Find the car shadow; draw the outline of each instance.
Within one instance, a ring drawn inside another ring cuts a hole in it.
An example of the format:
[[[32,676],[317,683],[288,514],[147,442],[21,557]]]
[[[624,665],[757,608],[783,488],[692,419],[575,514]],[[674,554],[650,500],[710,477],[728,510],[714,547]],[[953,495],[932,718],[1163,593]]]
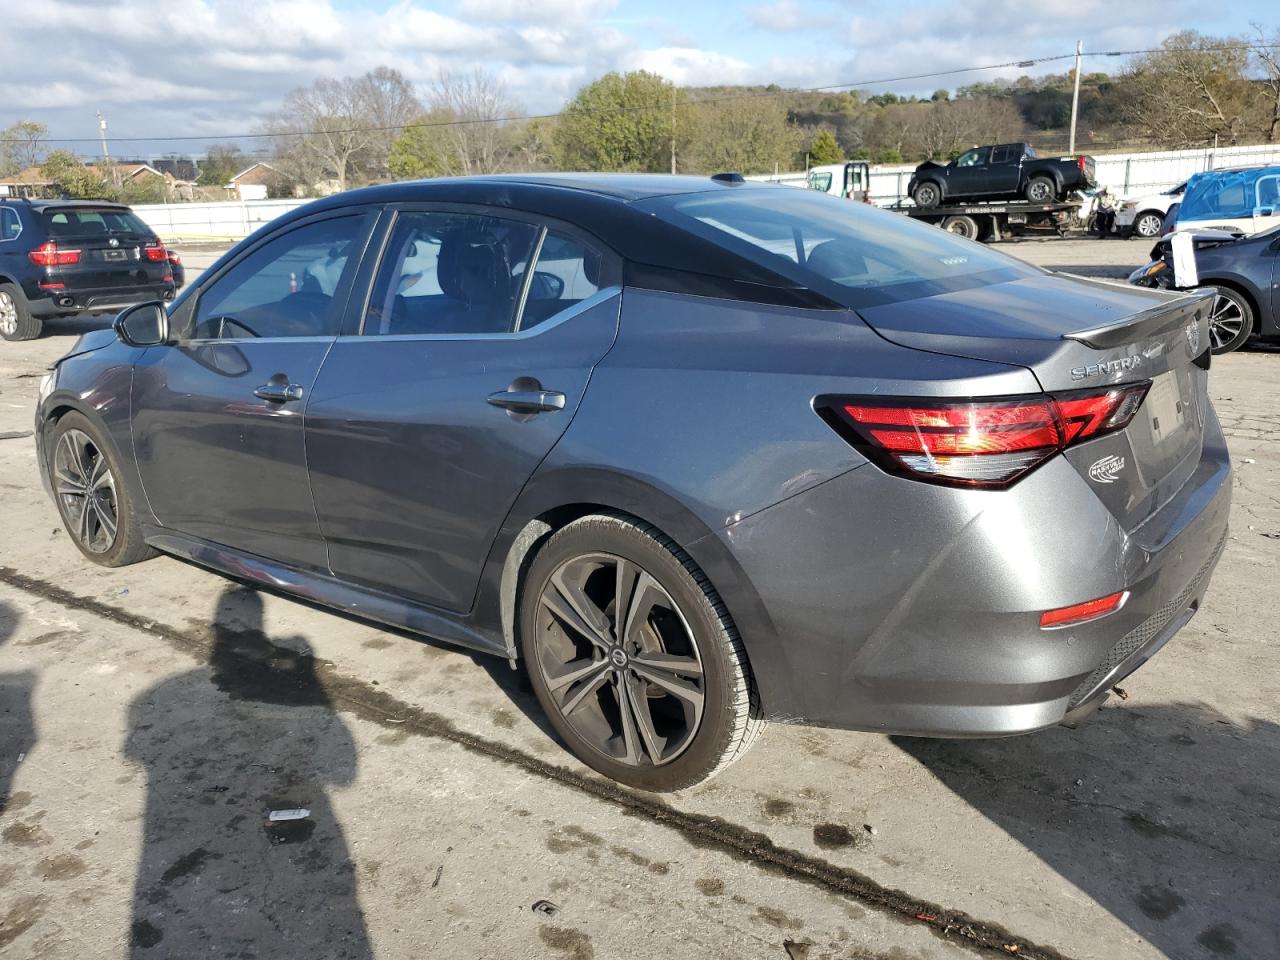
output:
[[[33,702],[36,674],[31,671],[0,672],[0,816],[4,813],[9,804],[13,780],[21,764],[36,742]],[[16,632],[21,615],[12,605],[0,601],[0,649]]]
[[[83,314],[66,317],[46,318],[43,323],[41,337],[58,336],[78,336],[91,331],[110,328],[115,320],[116,312],[99,314]]]
[[[1257,718],[1238,725],[1204,704],[1182,703],[1104,710],[1079,730],[1055,729],[1031,736],[1000,740],[945,741],[898,737],[892,741],[922,764],[945,786],[1166,956],[1179,958],[1280,957],[1280,918],[1277,899],[1280,853],[1280,726]]]
[[[146,772],[147,786],[130,937],[131,958],[216,956],[369,958],[373,955],[359,903],[355,867],[329,791],[355,782],[358,756],[353,738],[330,701],[304,637],[271,638],[263,633],[262,600],[257,592],[231,584],[220,594],[211,624],[212,644],[207,663],[166,679],[139,694],[130,706],[126,755]]]

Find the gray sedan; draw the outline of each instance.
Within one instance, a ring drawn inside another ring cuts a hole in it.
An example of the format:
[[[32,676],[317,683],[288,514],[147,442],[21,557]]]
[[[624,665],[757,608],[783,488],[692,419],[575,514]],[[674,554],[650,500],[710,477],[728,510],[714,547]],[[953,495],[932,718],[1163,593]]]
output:
[[[385,185],[323,199],[274,222],[231,251],[167,308],[157,302],[126,309],[112,330],[85,335],[45,379],[36,422],[40,465],[66,526],[86,558],[106,566],[137,562],[162,551],[334,609],[496,655],[523,669],[567,748],[596,770],[638,788],[670,791],[702,781],[742,754],[769,719],[930,736],[999,736],[1080,719],[1184,625],[1198,607],[1225,539],[1231,466],[1207,389],[1210,299],[1059,277],[893,213],[727,174],[710,178],[564,175],[493,177]]]

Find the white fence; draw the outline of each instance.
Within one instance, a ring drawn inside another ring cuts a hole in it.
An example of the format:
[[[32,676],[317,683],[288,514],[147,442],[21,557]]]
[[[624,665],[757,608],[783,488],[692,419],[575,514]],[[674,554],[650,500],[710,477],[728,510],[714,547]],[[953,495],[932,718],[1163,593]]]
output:
[[[222,241],[242,239],[268,222],[308,202],[304,200],[283,199],[279,200],[137,205],[132,208],[161,238],[170,241],[182,240],[191,241]]]
[[[1280,164],[1280,144],[1226,147],[1189,150],[1099,155],[1095,157],[1097,181],[1116,194],[1133,196],[1160,192],[1185,180],[1192,174],[1208,170],[1256,164]],[[914,164],[899,165],[871,165],[870,189],[873,201],[881,206],[906,200],[908,183],[915,169]],[[774,176],[752,177],[794,185],[802,185],[801,174],[785,173]]]

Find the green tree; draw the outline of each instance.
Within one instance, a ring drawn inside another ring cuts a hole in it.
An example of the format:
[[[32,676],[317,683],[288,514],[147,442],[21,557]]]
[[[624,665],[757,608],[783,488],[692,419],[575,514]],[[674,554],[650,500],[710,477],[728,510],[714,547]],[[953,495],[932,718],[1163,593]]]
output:
[[[931,100],[935,102],[944,101],[948,101],[950,97],[949,91],[945,89],[936,89],[932,95]]]
[[[116,199],[118,191],[111,185],[91,171],[71,151],[52,151],[40,168],[42,175],[50,181],[51,189],[55,194],[67,196],[74,199]]]
[[[804,137],[799,129],[789,122],[787,110],[776,98],[747,100],[729,100],[693,106],[692,114],[694,134],[685,155],[693,169],[702,172],[772,173],[776,169],[789,169]]]
[[[397,180],[420,179],[444,175],[448,172],[444,156],[444,144],[436,129],[430,126],[418,125],[408,127],[392,142],[388,157],[388,167],[392,176]],[[424,117],[421,122],[429,123],[431,119]]]
[[[21,120],[9,127],[0,131],[0,174],[7,175],[13,174],[39,163],[44,152],[43,141],[48,137],[48,128],[43,124],[35,121]]]
[[[672,139],[676,140],[677,159],[688,144],[689,110],[686,95],[658,75],[643,70],[622,74],[612,72],[581,89],[562,113],[554,138],[560,165],[566,169],[661,172],[670,170]]]
[[[845,161],[845,155],[831,130],[822,129],[815,136],[808,150],[811,165],[817,166],[821,165],[841,163]]]
[[[200,164],[200,173],[197,181],[200,186],[224,187],[236,175],[250,165],[237,145],[233,144],[210,144],[207,149],[204,162]]]

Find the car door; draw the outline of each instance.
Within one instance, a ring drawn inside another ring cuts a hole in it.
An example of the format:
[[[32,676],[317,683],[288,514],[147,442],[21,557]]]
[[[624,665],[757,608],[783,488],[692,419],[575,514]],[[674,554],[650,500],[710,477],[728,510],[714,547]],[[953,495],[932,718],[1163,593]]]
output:
[[[195,290],[171,318],[171,344],[148,348],[133,369],[132,408],[135,453],[147,498],[159,521],[167,528],[288,564],[324,570],[328,564],[308,485],[303,427],[305,402],[324,357],[336,338],[358,260],[374,219],[363,211],[352,211],[292,224],[262,239]]]
[[[1020,145],[999,145],[992,150],[987,172],[986,193],[1002,195],[1016,195],[1019,190],[1022,162],[1022,149]]]
[[[966,152],[956,159],[952,165],[948,167],[948,195],[956,198],[982,195],[988,191],[988,168],[991,149],[987,147],[981,147]]]
[[[619,264],[613,255],[573,228],[481,208],[400,208],[388,225],[380,264],[352,334],[340,337],[322,366],[307,408],[306,436],[312,490],[333,573],[345,580],[453,611],[467,611],[473,602],[482,566],[499,528],[522,487],[565,430],[583,396],[591,370],[614,342],[621,299]]]

